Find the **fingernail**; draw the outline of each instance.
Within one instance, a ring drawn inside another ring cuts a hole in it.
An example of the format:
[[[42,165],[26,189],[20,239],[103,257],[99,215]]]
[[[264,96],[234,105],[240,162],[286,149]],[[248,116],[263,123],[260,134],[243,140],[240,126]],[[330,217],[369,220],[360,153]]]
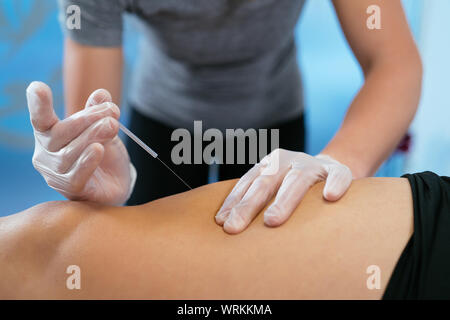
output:
[[[230,213],[230,218],[224,223],[227,225],[227,229],[229,226],[232,230],[233,231],[237,231],[242,229],[244,225],[244,221],[240,215],[236,213],[236,209],[234,208],[233,208]]]
[[[90,98],[87,104],[87,105],[93,107],[91,106],[95,106],[99,104],[94,100],[96,99]]]
[[[227,214],[230,210],[222,210],[224,211],[220,211],[216,214],[215,218],[217,222],[225,222],[222,220],[224,220]]]
[[[36,94],[34,90],[30,89],[30,86],[26,91],[27,98],[29,103],[33,104],[40,103],[40,99],[38,95]]]
[[[264,223],[269,226],[277,225],[279,221],[280,213],[280,212],[279,208],[275,205],[269,207],[265,213],[264,216]]]
[[[107,108],[110,108],[112,111],[114,115],[113,117],[117,117],[117,120],[120,116],[120,108],[118,106],[111,102],[107,102]]]
[[[325,188],[323,192],[323,197],[328,201],[335,201],[339,199],[339,194],[336,189],[330,188]]]
[[[224,211],[220,211],[218,212],[217,212],[216,216],[216,220],[223,218],[223,217],[225,214],[225,212]]]
[[[109,129],[113,130],[114,128],[113,121],[111,117],[107,117],[106,119],[108,126]]]
[[[104,103],[106,99],[106,97],[103,92],[100,94],[97,92],[100,90],[97,90],[95,94],[89,100],[88,104],[94,105],[98,105]]]

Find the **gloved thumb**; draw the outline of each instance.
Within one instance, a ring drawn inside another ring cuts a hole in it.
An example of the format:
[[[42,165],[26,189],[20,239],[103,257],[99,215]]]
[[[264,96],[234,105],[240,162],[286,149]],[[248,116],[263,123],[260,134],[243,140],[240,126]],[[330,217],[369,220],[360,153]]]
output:
[[[44,83],[35,81],[30,84],[26,91],[29,113],[30,111],[30,118],[33,128],[38,131],[43,132],[47,131],[55,124],[59,121],[59,120],[53,108],[53,102],[51,89]]]

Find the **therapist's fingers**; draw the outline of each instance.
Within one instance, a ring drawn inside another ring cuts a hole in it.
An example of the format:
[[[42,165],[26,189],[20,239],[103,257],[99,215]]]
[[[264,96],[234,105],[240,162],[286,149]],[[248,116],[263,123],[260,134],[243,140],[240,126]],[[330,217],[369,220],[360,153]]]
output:
[[[106,117],[93,124],[79,136],[55,154],[53,165],[49,163],[50,168],[59,173],[66,173],[80,157],[86,148],[93,143],[97,143],[104,144],[113,139],[117,135],[119,128],[118,121],[111,117]]]
[[[105,102],[112,102],[112,97],[110,93],[105,89],[99,89],[95,91],[88,97],[85,107],[86,108],[101,104]]]
[[[45,84],[41,82],[33,82],[27,87],[26,93],[31,122],[34,129],[40,132],[44,132],[52,128],[59,120],[57,116],[54,111],[53,105],[52,92],[50,88]]]
[[[307,192],[320,178],[320,174],[318,168],[300,168],[293,166],[291,170],[286,175],[277,193],[275,200],[268,208],[264,214],[264,222],[267,226],[274,227],[279,226],[285,222],[299,204]]]
[[[323,196],[326,200],[331,201],[336,201],[340,199],[345,193],[351,184],[353,179],[352,172],[348,167],[340,165],[329,165],[327,168],[327,177],[324,189],[323,190]]]
[[[230,214],[231,209],[240,202],[249,188],[255,179],[260,175],[262,170],[264,166],[259,163],[254,166],[246,173],[241,178],[236,184],[233,189],[227,197],[215,217],[216,223],[222,226],[228,218]]]
[[[89,180],[103,159],[104,152],[104,148],[102,144],[97,143],[93,143],[87,147],[77,161],[76,165],[74,165],[71,171],[68,176],[70,180],[69,182],[70,184],[69,192],[75,194],[81,194],[86,184]]]
[[[49,152],[56,152],[65,146],[77,137],[94,123],[104,118],[110,117],[118,120],[120,116],[120,110],[116,105],[110,102],[106,102],[99,105],[97,105],[84,109],[61,121],[60,121],[53,126],[45,146]]]
[[[81,200],[72,196],[80,193],[91,176],[103,159],[104,151],[103,145],[95,143],[86,148],[73,167],[70,172],[63,174],[58,174],[54,172],[49,172],[43,175],[48,185],[56,190],[61,192],[66,196],[71,196],[71,200]],[[47,172],[50,169],[46,166],[41,167],[39,162],[35,164],[38,166],[38,170]]]
[[[231,209],[229,216],[223,225],[224,229],[227,233],[234,234],[241,232],[248,226],[255,217],[264,207],[273,196],[281,180],[279,175],[264,175],[262,174],[256,178],[249,188],[240,202]]]

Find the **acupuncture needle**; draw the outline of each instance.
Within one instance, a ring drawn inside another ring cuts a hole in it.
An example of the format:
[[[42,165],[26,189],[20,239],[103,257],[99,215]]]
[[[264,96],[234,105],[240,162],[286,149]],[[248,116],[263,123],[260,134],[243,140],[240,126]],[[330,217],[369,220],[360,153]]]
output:
[[[186,186],[190,189],[192,190],[192,188],[177,174],[163,161],[159,158],[157,153],[153,150],[139,138],[121,123],[119,123],[119,127],[122,131],[125,134],[143,149],[154,158],[158,160],[171,172]]]

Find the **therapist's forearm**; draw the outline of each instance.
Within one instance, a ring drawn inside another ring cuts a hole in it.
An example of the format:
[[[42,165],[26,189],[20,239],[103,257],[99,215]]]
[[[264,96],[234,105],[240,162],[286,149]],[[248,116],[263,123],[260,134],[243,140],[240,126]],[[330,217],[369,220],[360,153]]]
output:
[[[114,48],[91,47],[79,44],[68,38],[65,41],[64,66],[64,87],[66,111],[67,116],[77,112],[84,108],[87,99],[93,91],[102,88],[107,90],[112,96],[112,100],[115,104],[120,105],[120,100],[122,81],[123,57],[122,49],[120,47]]]
[[[340,129],[321,153],[329,155],[349,167],[353,174],[354,178],[358,178],[373,175],[382,163],[395,149],[405,134],[415,114],[419,102],[421,89],[422,69],[420,58],[413,54],[400,61],[392,60],[375,64],[366,74],[366,79],[365,83],[351,105]]]

